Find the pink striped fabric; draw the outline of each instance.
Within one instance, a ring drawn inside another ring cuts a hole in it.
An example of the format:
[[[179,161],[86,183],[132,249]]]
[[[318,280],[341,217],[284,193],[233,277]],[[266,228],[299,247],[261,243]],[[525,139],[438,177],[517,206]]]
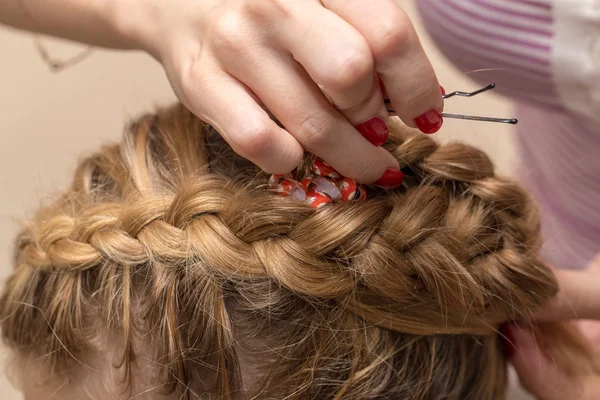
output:
[[[551,58],[552,44],[552,15],[551,0],[418,0],[418,6],[427,29],[444,54],[466,73],[473,72],[471,76],[483,85],[493,81],[498,84],[498,91],[525,101],[533,101],[560,109],[552,74]]]
[[[499,91],[517,100],[517,113],[521,123],[517,127],[522,158],[521,179],[539,200],[544,212],[545,257],[558,268],[581,268],[600,251],[600,136],[600,129],[593,124],[567,112],[558,97],[552,67],[554,13],[551,0],[418,0],[417,4],[428,32],[448,58],[460,69],[484,85],[493,82],[497,83]]]

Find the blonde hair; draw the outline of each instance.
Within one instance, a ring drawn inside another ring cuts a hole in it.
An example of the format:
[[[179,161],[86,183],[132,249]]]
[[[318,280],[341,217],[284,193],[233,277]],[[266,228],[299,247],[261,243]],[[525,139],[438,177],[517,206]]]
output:
[[[558,290],[552,272],[537,259],[540,241],[538,210],[527,193],[513,181],[496,176],[491,162],[483,152],[461,143],[442,145],[395,122],[386,148],[397,158],[407,175],[405,186],[394,191],[372,190],[367,201],[333,204],[318,210],[272,193],[267,188],[268,176],[234,153],[211,127],[179,105],[134,121],[119,144],[105,147],[80,163],[70,188],[57,202],[43,209],[17,239],[14,271],[0,299],[1,328],[5,342],[21,357],[30,360],[40,357],[45,369],[56,377],[77,369],[79,357],[99,349],[102,335],[115,335],[120,339],[104,345],[119,351],[111,367],[121,371],[130,390],[142,354],[149,359],[160,392],[188,398],[200,398],[202,393],[220,398],[451,399],[499,399],[505,394],[506,366],[497,329],[501,323],[528,315]],[[298,170],[301,178],[306,173],[311,159],[308,155]]]

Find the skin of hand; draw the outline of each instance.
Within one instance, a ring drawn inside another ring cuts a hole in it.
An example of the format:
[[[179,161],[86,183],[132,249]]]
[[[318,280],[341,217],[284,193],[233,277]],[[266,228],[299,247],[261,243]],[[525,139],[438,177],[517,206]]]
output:
[[[1,0],[0,5],[0,22],[18,28],[111,48],[145,50],[162,63],[177,96],[197,116],[212,124],[237,152],[270,173],[287,173],[297,166],[305,149],[325,160],[343,175],[363,183],[374,183],[384,186],[398,186],[402,177],[397,160],[380,146],[387,138],[388,111],[382,93],[386,92],[397,115],[408,125],[431,134],[441,127],[443,102],[438,81],[409,18],[393,0],[47,0]],[[281,128],[269,118],[263,107],[267,108],[285,128]]]
[[[508,335],[515,350],[511,359],[523,387],[539,400],[593,400],[600,399],[600,375],[593,373],[577,376],[567,375],[553,362],[550,349],[541,336],[525,323],[508,327]],[[577,323],[583,334],[594,348],[600,348],[600,257],[596,257],[585,270],[559,270],[555,273],[559,282],[560,293],[544,305],[534,316],[539,321],[550,321],[580,319]]]
[[[177,0],[144,0],[140,19],[149,23],[128,25],[128,37],[134,37],[141,47],[162,63],[178,97],[195,114],[215,127],[237,153],[249,159],[269,173],[288,173],[298,164],[305,149],[325,160],[343,175],[364,183],[381,183],[381,177],[400,168],[395,158],[373,141],[373,129],[386,138],[388,113],[378,78],[380,78],[398,116],[409,126],[416,127],[416,122],[442,111],[443,103],[437,78],[408,17],[394,0],[207,0],[199,1]],[[266,106],[285,128],[280,128],[261,107]]]

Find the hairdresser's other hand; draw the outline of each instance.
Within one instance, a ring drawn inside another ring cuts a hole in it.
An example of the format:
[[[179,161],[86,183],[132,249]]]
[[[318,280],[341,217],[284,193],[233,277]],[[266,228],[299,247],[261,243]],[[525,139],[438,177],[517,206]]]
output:
[[[570,372],[558,366],[553,356],[553,350],[541,335],[527,326],[512,326],[510,330],[511,340],[515,348],[511,361],[518,375],[521,385],[538,400],[595,400],[600,399],[600,375],[594,366],[577,368]],[[584,333],[590,341],[593,349],[600,350],[600,343],[596,334],[595,340],[589,336],[589,330]],[[598,321],[592,321],[595,325],[594,330],[597,334],[599,326]]]
[[[440,115],[443,105],[439,84],[409,18],[393,0],[216,0],[186,1],[145,0],[139,8],[151,9],[145,25],[137,33],[141,46],[162,62],[178,97],[197,115],[213,125],[239,154],[251,160],[270,173],[287,173],[299,163],[305,149],[324,159],[342,174],[369,184],[385,176],[383,185],[392,185],[399,174],[385,170],[398,170],[398,164],[394,157],[379,146],[387,137],[388,113],[376,75],[382,79],[393,106],[406,124],[434,132],[442,123]],[[285,130],[277,126],[261,108],[264,104],[284,126]],[[331,105],[319,86],[328,94],[335,106]]]
[[[600,398],[600,375],[590,372],[577,376],[569,375],[559,369],[553,361],[543,337],[534,334],[532,330],[526,327],[512,326],[510,330],[510,340],[514,346],[514,351],[511,359],[523,387],[540,400],[595,400]],[[557,270],[556,275],[559,283],[560,291],[556,297],[547,302],[545,306],[534,315],[539,320],[555,320],[586,319],[577,322],[582,332],[596,349],[600,349],[600,257],[597,257],[585,270]]]
[[[583,270],[556,270],[555,273],[560,289],[558,295],[548,301],[540,310],[535,313],[536,320],[564,320],[575,319],[600,320],[600,254]]]

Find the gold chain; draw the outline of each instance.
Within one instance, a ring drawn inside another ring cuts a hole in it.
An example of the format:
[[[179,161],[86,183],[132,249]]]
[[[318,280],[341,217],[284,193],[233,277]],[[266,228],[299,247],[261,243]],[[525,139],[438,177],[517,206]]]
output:
[[[48,51],[42,42],[42,40],[39,34],[34,34],[34,44],[37,52],[41,58],[52,72],[59,72],[74,66],[89,57],[93,52],[93,47],[89,46],[74,56],[65,60],[58,60],[51,57]],[[29,30],[33,32],[35,31],[35,20],[32,15],[24,0],[20,0],[19,3],[20,7]]]
[[[37,51],[39,55],[49,68],[53,72],[57,73],[74,66],[89,57],[94,51],[93,47],[89,46],[77,54],[65,60],[58,60],[51,57],[48,51],[42,42],[40,36],[36,34],[34,37],[34,43]]]

